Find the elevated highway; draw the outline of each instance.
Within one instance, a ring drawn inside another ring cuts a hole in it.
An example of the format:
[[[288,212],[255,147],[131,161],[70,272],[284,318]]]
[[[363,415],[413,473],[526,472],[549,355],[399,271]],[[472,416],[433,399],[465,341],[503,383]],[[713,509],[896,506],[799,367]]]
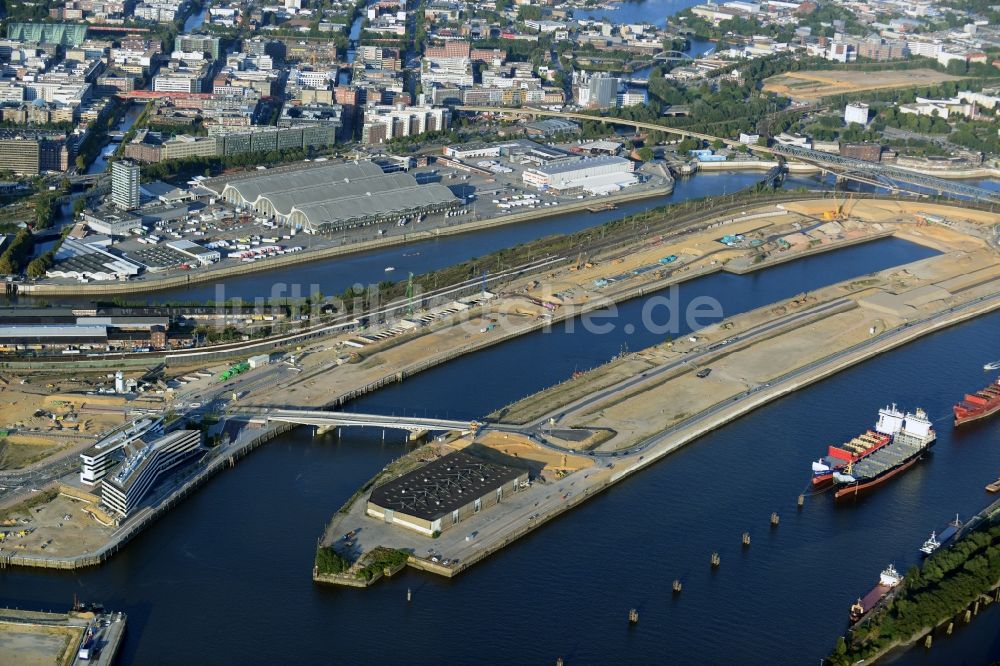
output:
[[[776,145],[771,147],[751,146],[755,153],[767,153],[778,159],[790,159],[810,164],[846,179],[888,189],[892,191],[901,191],[926,196],[929,192],[991,204],[1000,203],[1000,193],[959,182],[943,179],[902,168],[844,157],[835,154],[784,145]],[[458,111],[542,117],[554,117],[634,127],[638,130],[658,131],[686,138],[693,138],[709,142],[720,141],[728,147],[744,146],[739,141],[682,128],[666,126],[655,123],[582,113],[555,111],[530,107],[510,108],[461,105],[453,108]]]

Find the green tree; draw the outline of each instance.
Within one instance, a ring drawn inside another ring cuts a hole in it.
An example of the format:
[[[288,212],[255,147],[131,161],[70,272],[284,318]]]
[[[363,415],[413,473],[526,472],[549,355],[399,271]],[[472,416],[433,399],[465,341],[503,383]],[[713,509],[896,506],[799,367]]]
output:
[[[637,151],[637,154],[640,160],[644,162],[650,161],[654,159],[654,153],[652,149],[648,146],[644,146]]]

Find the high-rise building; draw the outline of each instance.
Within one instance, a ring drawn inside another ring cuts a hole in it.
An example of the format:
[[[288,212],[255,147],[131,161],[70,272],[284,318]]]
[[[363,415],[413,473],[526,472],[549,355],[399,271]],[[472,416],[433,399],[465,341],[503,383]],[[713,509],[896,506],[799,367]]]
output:
[[[140,167],[131,161],[119,160],[112,163],[112,202],[121,209],[128,210],[138,208],[140,203],[139,191]]]
[[[219,59],[220,55],[220,41],[218,37],[208,35],[190,34],[183,34],[175,37],[174,50],[185,52],[193,52],[206,53],[213,59]]]
[[[616,105],[617,97],[618,92],[621,86],[621,80],[617,78],[602,74],[591,77],[589,82],[590,98],[590,105],[599,108],[609,108]]]

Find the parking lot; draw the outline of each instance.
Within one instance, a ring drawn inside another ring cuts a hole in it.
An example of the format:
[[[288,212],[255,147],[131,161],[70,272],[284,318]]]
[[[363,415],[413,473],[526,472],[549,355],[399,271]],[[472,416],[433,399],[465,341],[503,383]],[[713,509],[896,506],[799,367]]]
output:
[[[498,157],[438,160],[409,171],[421,183],[439,183],[449,188],[463,204],[458,208],[440,213],[410,216],[343,229],[314,232],[289,228],[256,211],[238,210],[204,188],[192,187],[190,199],[141,210],[146,221],[123,238],[112,239],[111,251],[143,266],[145,272],[169,276],[204,270],[213,263],[231,267],[243,263],[263,263],[285,254],[398,236],[502,216],[535,211],[539,216],[556,214],[558,206],[590,200],[599,201],[602,196],[578,192],[553,193],[541,191],[524,183],[523,172],[540,165],[520,155],[506,154]],[[637,191],[665,187],[669,182],[663,173],[648,165],[636,170],[639,183],[627,189]],[[192,241],[209,254],[219,252],[219,259],[173,246],[181,241]],[[541,147],[558,155],[560,147]]]

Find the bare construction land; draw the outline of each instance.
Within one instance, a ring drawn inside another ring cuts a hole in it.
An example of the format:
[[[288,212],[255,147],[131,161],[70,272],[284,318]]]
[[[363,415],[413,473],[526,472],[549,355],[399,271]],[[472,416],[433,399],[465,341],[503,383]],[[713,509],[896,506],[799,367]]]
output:
[[[74,611],[67,613],[54,613],[7,609],[0,609],[0,666],[67,666],[78,662],[77,655],[89,627],[93,634],[88,661],[82,662],[105,666],[113,662],[124,631],[125,619],[122,614],[107,614],[102,612]]]
[[[128,401],[124,396],[96,393],[99,385],[114,383],[106,377],[82,378],[40,374],[26,378],[0,376],[0,470],[13,470],[22,469],[58,454],[74,455],[93,444],[101,434],[123,424],[128,409],[161,407],[163,403],[144,396]]]
[[[927,69],[916,69],[912,70],[852,71],[827,70],[791,72],[771,77],[765,81],[764,90],[803,101],[816,101],[825,97],[870,90],[929,86],[963,78]]]
[[[970,313],[985,311],[994,304],[975,300],[1000,292],[995,252],[987,241],[1000,216],[975,210],[917,202],[878,200],[840,203],[829,199],[754,207],[701,221],[695,230],[666,236],[652,235],[630,247],[608,250],[598,256],[556,259],[544,269],[512,280],[495,294],[470,297],[360,332],[349,332],[317,342],[229,380],[219,380],[215,372],[170,391],[166,403],[171,409],[256,417],[256,426],[233,431],[232,441],[213,450],[213,460],[240,456],[243,445],[276,427],[265,420],[268,408],[321,408],[465,354],[614,303],[718,271],[744,273],[811,254],[894,234],[937,248],[945,255],[845,284],[831,286],[724,321],[684,339],[635,353],[588,373],[586,381],[571,380],[509,408],[473,442],[476,452],[523,459],[532,471],[532,487],[471,521],[489,521],[489,530],[469,526],[481,536],[468,541],[444,535],[434,542],[358,514],[356,502],[325,531],[328,544],[347,532],[359,531],[352,557],[377,546],[400,547],[420,556],[414,565],[441,569],[428,548],[449,549],[451,569],[437,571],[447,576],[704,431],[794,388]],[[145,515],[130,518],[112,535],[97,520],[54,506],[22,516],[39,522],[21,549],[42,560],[94,553],[94,545],[116,539]],[[822,356],[855,344],[871,344],[830,363]],[[811,374],[788,382],[781,377],[809,365]],[[174,487],[158,489],[156,503],[166,502]],[[709,364],[711,376],[697,379],[693,372]],[[636,446],[661,434],[665,438],[640,450]],[[80,524],[88,534],[61,535]],[[923,320],[967,305],[947,318]],[[716,408],[724,397],[732,401],[724,411]],[[914,325],[901,332],[901,321]]]
[[[0,666],[35,666],[68,665],[74,663],[78,646],[82,640],[87,624],[87,620],[73,619],[65,615],[61,615],[4,609],[0,611]]]
[[[709,237],[691,236],[676,244],[636,250],[617,264],[643,267],[653,254],[669,249],[692,267],[720,261],[733,270],[773,261],[793,247],[817,247],[828,240],[891,233],[937,248],[943,254],[834,285],[727,319],[685,338],[623,356],[599,368],[501,410],[482,433],[457,441],[469,451],[495,450],[507,459],[546,455],[547,464],[531,469],[531,486],[433,538],[365,515],[366,492],[330,522],[321,543],[357,566],[372,549],[385,548],[408,552],[410,565],[449,577],[623,478],[716,427],[794,390],[929,332],[1000,307],[1000,257],[989,241],[1000,216],[950,207],[892,202],[864,202],[832,215],[829,202],[805,202],[741,222],[742,248],[715,249]],[[555,297],[593,298],[595,267],[551,274]],[[319,582],[350,581],[352,567],[340,578],[318,575]],[[591,464],[570,464],[574,456]]]

